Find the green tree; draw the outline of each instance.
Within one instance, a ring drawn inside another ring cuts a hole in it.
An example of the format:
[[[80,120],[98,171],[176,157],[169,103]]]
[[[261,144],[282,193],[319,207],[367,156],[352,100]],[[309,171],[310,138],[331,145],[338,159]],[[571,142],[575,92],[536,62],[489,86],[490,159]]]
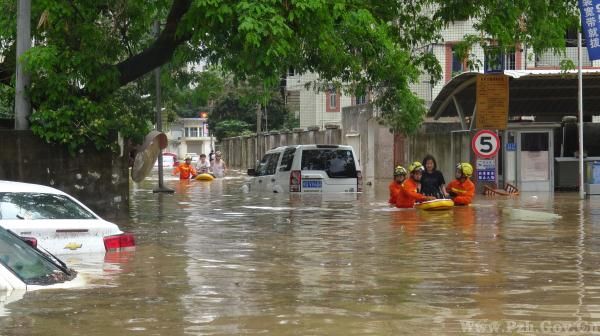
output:
[[[90,140],[100,147],[111,146],[110,135],[117,131],[138,140],[147,129],[152,118],[152,109],[148,101],[138,98],[150,91],[152,81],[145,75],[158,66],[167,64],[161,78],[186,82],[191,73],[186,65],[205,59],[230,71],[239,80],[254,78],[268,87],[278,86],[280,76],[291,66],[301,73],[314,72],[323,80],[314,87],[338,86],[357,95],[370,91],[375,93],[385,121],[397,131],[410,132],[418,126],[425,112],[423,104],[409,89],[423,72],[431,73],[433,80],[440,78],[441,68],[434,56],[423,46],[440,40],[438,32],[450,22],[472,18],[476,20],[476,37],[510,48],[520,43],[532,47],[536,53],[549,49],[564,51],[564,33],[567,28],[577,26],[577,2],[573,0],[482,0],[478,1],[446,0],[401,1],[395,0],[292,0],[270,1],[230,0],[193,0],[67,1],[39,0],[32,3],[32,31],[36,45],[22,58],[32,75],[30,94],[35,111],[31,119],[32,131],[47,140],[67,144],[74,148]],[[16,0],[0,0],[0,52],[4,59],[0,66],[0,82],[11,86],[14,75],[16,23]],[[156,38],[150,32],[153,20],[162,21],[161,31]]]
[[[291,124],[293,125],[293,117],[286,107],[278,92],[276,91],[263,91],[263,89],[249,86],[236,86],[228,89],[228,92],[222,97],[218,99],[212,111],[209,116],[209,127],[213,132],[217,139],[234,136],[252,133],[256,131],[257,113],[257,101],[262,101],[265,106],[261,106],[261,119],[262,131],[271,130],[280,130],[286,128]]]

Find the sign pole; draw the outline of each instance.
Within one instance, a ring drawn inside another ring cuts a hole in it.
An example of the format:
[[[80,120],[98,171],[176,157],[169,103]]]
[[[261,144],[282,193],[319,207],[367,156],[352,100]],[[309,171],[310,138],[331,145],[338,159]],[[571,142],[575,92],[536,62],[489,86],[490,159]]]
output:
[[[585,199],[584,180],[584,157],[583,134],[583,107],[582,72],[582,44],[581,31],[578,31],[578,93],[579,131],[579,139],[578,137],[579,145],[579,193],[580,199]]]

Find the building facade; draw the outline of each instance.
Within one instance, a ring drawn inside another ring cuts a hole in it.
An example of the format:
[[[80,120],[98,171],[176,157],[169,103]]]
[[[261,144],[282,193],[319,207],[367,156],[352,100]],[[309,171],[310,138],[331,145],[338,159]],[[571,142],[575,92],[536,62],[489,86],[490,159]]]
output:
[[[319,79],[317,75],[312,73],[304,74],[298,74],[291,69],[288,73],[286,80],[286,106],[300,120],[300,127],[304,128],[312,126],[319,126],[322,130],[326,124],[333,124],[341,126],[342,122],[342,108],[359,104],[363,104],[367,102],[367,97],[355,97],[346,95],[339,90],[316,90],[310,85]]]
[[[168,128],[165,132],[168,138],[169,143],[165,151],[177,154],[178,158],[182,159],[188,154],[192,153],[199,154],[203,153],[208,155],[215,145],[215,138],[209,133],[208,124],[208,119],[199,117],[200,118],[181,118],[170,124]]]

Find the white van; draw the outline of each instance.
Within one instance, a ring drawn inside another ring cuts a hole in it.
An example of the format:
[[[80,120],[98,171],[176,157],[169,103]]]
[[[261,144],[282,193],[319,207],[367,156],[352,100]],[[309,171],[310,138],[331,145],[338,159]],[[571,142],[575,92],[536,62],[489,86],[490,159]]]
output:
[[[268,151],[264,156],[255,169],[248,169],[248,175],[253,177],[248,186],[250,191],[295,192],[307,193],[312,192],[344,192],[348,193],[357,192],[362,192],[362,176],[359,163],[351,146],[343,145],[296,145],[276,148]]]

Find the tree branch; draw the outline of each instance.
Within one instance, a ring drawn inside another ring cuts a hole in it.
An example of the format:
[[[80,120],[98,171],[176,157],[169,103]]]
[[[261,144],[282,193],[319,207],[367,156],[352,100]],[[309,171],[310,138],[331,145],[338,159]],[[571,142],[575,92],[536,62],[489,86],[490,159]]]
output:
[[[184,15],[189,11],[191,4],[191,0],[174,0],[169,13],[167,19],[164,29],[154,43],[142,52],[131,57],[117,64],[116,67],[119,73],[119,83],[121,87],[135,80],[159,66],[164,64],[170,60],[176,49],[180,45],[191,38],[193,31],[178,32],[179,25]]]

